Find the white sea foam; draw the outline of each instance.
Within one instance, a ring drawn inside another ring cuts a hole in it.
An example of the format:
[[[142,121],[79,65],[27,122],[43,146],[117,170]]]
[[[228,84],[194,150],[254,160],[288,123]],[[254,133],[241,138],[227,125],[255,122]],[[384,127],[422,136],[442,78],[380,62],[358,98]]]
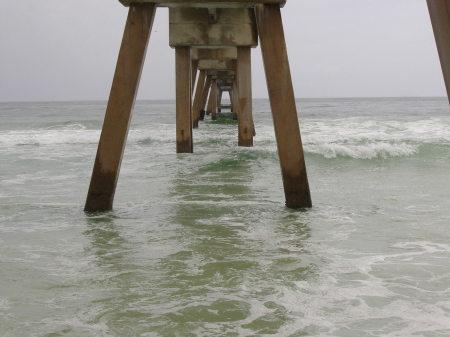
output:
[[[360,118],[346,118],[336,119],[305,120],[302,124],[303,143],[307,153],[320,154],[327,158],[342,156],[361,159],[369,159],[379,157],[387,157],[410,156],[419,152],[422,144],[450,144],[450,127],[447,122],[437,118],[432,118],[406,122],[378,120],[364,120]],[[10,131],[0,133],[0,146],[7,148],[24,145],[52,146],[82,144],[97,144],[101,131],[88,129],[82,123],[71,123],[66,125],[43,129],[20,130]],[[129,133],[127,143],[148,146],[155,142],[170,144],[174,143],[175,128],[173,124],[141,125],[133,125]],[[194,142],[215,142],[234,147],[237,140],[237,129],[235,125],[203,124],[198,130],[194,130]],[[276,146],[274,131],[272,125],[256,124],[255,146],[268,146],[275,150]]]
[[[100,132],[96,130],[66,130],[63,129],[59,130],[27,130],[11,131],[4,133],[0,133],[0,145],[3,147],[10,147],[24,145],[49,145],[72,144],[86,144],[98,142]]]
[[[371,255],[351,258],[349,254],[340,250],[327,248],[329,263],[316,278],[294,282],[297,288],[279,287],[278,302],[292,313],[299,312],[303,314],[294,324],[285,326],[279,336],[287,336],[306,327],[313,327],[316,336],[333,336],[358,331],[368,333],[373,329],[384,336],[409,336],[425,332],[450,331],[448,315],[450,288],[443,291],[428,290],[403,282],[395,277],[397,272],[402,277],[402,271],[409,266],[419,269],[423,266],[423,261],[417,261],[417,257],[425,257],[429,263],[436,254],[443,253],[446,257],[450,251],[450,245],[427,242],[402,242],[394,246],[406,251],[395,254],[383,255]],[[442,270],[440,281],[448,283],[450,276],[448,270]],[[406,296],[403,291],[415,293],[414,297]],[[347,275],[353,275],[349,280]]]
[[[410,156],[418,152],[419,146],[402,143],[397,144],[393,144],[383,142],[369,143],[360,145],[358,144],[338,144],[334,143],[314,144],[305,144],[305,151],[308,153],[320,154],[327,158],[334,158],[338,156],[346,156],[358,159],[369,159],[379,157],[385,158],[389,157]]]

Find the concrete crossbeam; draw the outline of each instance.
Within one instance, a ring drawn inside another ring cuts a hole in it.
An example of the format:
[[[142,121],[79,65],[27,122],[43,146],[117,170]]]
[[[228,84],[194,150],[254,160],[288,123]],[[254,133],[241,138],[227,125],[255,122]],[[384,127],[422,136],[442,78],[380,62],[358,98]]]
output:
[[[201,70],[209,70],[226,71],[228,70],[233,71],[234,69],[233,62],[230,60],[200,60],[198,65],[198,69]]]
[[[217,9],[215,15],[216,19],[212,22],[210,12],[207,8],[191,8],[175,7],[169,9],[169,45],[174,48],[179,46],[202,47],[234,47],[241,46],[256,47],[258,44],[256,21],[253,9],[231,8],[225,8]]]

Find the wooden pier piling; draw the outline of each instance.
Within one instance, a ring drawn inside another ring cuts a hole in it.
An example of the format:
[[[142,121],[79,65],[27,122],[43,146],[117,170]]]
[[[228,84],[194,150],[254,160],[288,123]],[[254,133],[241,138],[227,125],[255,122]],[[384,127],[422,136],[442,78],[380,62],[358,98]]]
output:
[[[205,109],[204,108],[204,104],[203,107],[201,106],[202,102],[202,97],[204,89],[206,77],[206,71],[201,69],[198,78],[193,105],[193,112],[192,110],[193,118],[193,127],[197,129],[200,118],[201,110]]]
[[[190,47],[177,47],[176,50],[176,131],[177,153],[193,153],[192,131],[193,125],[192,121],[191,104],[191,70]]]
[[[450,3],[446,0],[427,0],[427,3],[434,34],[442,70],[447,92],[447,96],[450,101]]]
[[[115,192],[133,108],[152,27],[156,10],[156,4],[152,3],[130,5],[117,63],[98,147],[92,175],[84,210],[89,211],[104,211],[112,209]]]
[[[217,84],[217,80],[214,76],[212,79],[211,86],[210,98],[211,102],[211,112],[210,110],[212,120],[217,120],[217,107],[218,95]]]
[[[201,98],[200,109],[200,115],[199,120],[204,120],[205,112],[206,114],[206,105],[208,98],[209,93],[211,86],[212,76],[207,76],[205,82]]]
[[[312,207],[312,204],[301,138],[296,106],[289,65],[280,10],[279,5],[263,4],[256,4],[255,8],[261,47],[266,76],[270,102],[273,117],[281,168],[286,201],[286,206],[290,208]]]
[[[239,92],[239,104],[238,133],[238,146],[253,147],[253,128],[252,105],[252,95],[251,72],[251,51],[250,47],[238,47],[237,68],[237,77],[236,79]]]

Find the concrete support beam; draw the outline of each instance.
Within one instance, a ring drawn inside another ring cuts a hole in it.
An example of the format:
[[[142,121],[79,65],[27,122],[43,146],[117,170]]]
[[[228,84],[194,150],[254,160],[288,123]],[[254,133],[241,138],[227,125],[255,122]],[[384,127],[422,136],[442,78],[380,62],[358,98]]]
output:
[[[193,127],[197,129],[201,111],[202,110],[204,109],[204,104],[202,108],[201,104],[202,96],[204,89],[206,77],[206,71],[202,70],[201,69],[199,76],[193,104]]]
[[[234,70],[232,60],[213,60],[207,59],[209,60],[200,60],[198,66],[200,70],[210,70],[225,71],[229,70],[232,71]]]
[[[199,120],[203,121],[206,112],[205,110],[209,92],[210,90],[212,78],[211,76],[207,76],[205,82],[201,98],[200,109],[200,115]]]
[[[232,88],[232,83],[235,81],[230,81],[230,83],[221,83],[219,84],[219,88],[224,91],[230,91]]]
[[[197,49],[197,56],[199,60],[235,60],[237,57],[237,49],[238,48],[235,47],[231,48],[215,48]]]
[[[445,83],[449,102],[450,100],[450,3],[446,0],[427,0],[428,7],[430,16],[435,38]]]
[[[110,94],[106,111],[89,189],[85,206],[85,211],[104,211],[112,209],[115,192],[131,117],[150,35],[157,6],[153,3],[146,4],[134,4],[130,7],[126,23]]]
[[[235,77],[234,76],[229,78],[227,77],[217,77],[217,82],[219,86],[224,86],[222,85],[230,86],[235,81]]]
[[[279,154],[286,200],[286,206],[290,208],[312,207],[311,198],[301,138],[296,106],[289,65],[280,9],[279,5],[256,4],[255,8],[262,54],[265,70],[271,108],[273,116],[278,149]]]
[[[173,7],[169,8],[169,45],[172,47],[182,46],[199,47],[222,47],[251,46],[256,47],[258,44],[256,24],[254,14],[251,9],[243,8],[218,8],[216,11],[216,20],[212,23],[208,8],[195,8],[187,7],[190,1],[183,1],[184,7]],[[212,2],[204,2],[212,5]]]
[[[193,153],[192,128],[193,126],[191,108],[192,110],[191,97],[191,70],[190,47],[178,47],[175,49],[176,57],[176,145],[177,153]]]
[[[251,47],[238,47],[237,70],[237,77],[236,79],[239,92],[239,114],[238,123],[238,146],[253,147],[253,129],[252,106],[252,95],[251,72]]]

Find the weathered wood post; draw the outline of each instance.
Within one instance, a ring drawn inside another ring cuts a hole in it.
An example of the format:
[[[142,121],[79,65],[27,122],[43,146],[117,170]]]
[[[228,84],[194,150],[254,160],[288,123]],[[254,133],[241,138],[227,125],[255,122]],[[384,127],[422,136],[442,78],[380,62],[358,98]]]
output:
[[[253,146],[253,128],[252,105],[252,95],[251,72],[251,49],[248,47],[238,47],[237,68],[237,77],[236,79],[239,92],[239,104],[238,133],[238,145],[241,146],[249,147]]]
[[[197,83],[197,88],[196,88],[192,111],[193,117],[193,127],[196,128],[198,127],[198,123],[200,118],[201,110],[205,109],[204,108],[204,104],[202,108],[201,104],[202,102],[202,96],[204,89],[206,77],[206,71],[204,70],[200,70],[200,72]]]
[[[218,93],[218,98],[217,103],[218,101],[218,105],[217,109],[220,114],[221,110],[222,100],[222,95],[223,93],[220,87],[221,86],[218,86],[217,95]]]
[[[130,6],[118,58],[99,143],[88,193],[85,206],[85,211],[104,211],[112,209],[115,192],[133,108],[152,27],[156,10],[156,3],[144,3],[142,4],[134,4]]]
[[[270,102],[273,118],[282,173],[284,189],[287,207],[294,208],[311,207],[312,204],[301,137],[289,64],[279,4],[255,4],[255,10],[266,77]]]
[[[217,120],[217,113],[218,95],[217,84],[217,80],[216,76],[214,76],[212,77],[211,88],[210,96],[211,104],[211,119],[213,120]]]
[[[198,65],[199,62],[198,59],[192,59],[192,50],[191,52],[191,85],[192,95],[194,90],[197,77]]]
[[[232,99],[233,115],[233,120],[238,120],[239,110],[239,91],[237,86],[237,82],[235,79],[232,84]],[[238,60],[234,61],[235,68],[237,68],[237,61]]]
[[[201,107],[200,114],[200,120],[203,122],[206,111],[205,111],[209,93],[211,86],[212,76],[207,76],[206,79],[202,94],[200,106]]]
[[[212,90],[213,92],[213,76],[211,76],[211,83],[209,91],[208,100],[207,104],[206,113],[205,114],[209,116],[211,114],[213,107],[213,102],[214,100],[212,99],[213,95]]]
[[[435,38],[439,56],[448,98],[450,101],[450,3],[446,0],[427,0],[428,7],[431,21]]]
[[[190,47],[177,47],[176,50],[176,140],[177,144],[176,145],[177,153],[192,153],[193,149],[192,130],[193,128],[191,108],[192,110],[191,99],[192,95],[191,86],[191,70]]]

